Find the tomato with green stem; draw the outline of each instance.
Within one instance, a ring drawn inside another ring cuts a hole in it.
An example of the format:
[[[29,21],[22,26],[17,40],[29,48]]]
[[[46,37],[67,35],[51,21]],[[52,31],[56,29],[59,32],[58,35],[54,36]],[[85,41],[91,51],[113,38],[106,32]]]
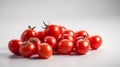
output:
[[[32,29],[31,26],[28,26],[29,29],[27,29],[22,33],[21,38],[21,39],[23,42],[26,41],[32,37],[36,37],[36,33],[35,29],[34,31],[35,25]]]
[[[57,39],[61,38],[60,37],[62,32],[58,25],[52,24],[47,25],[45,22],[43,22],[45,26],[46,26],[44,32],[45,30],[45,35],[48,36],[53,36]]]
[[[22,56],[26,58],[31,57],[34,53],[35,55],[35,50],[36,48],[34,44],[30,42],[26,41],[21,45],[20,44],[20,48],[19,51]]]
[[[89,35],[87,31],[83,30],[78,30],[80,31],[75,32],[76,37],[85,37],[85,38],[89,39]]]
[[[38,38],[35,37],[31,38],[27,41],[33,43],[33,46],[34,44],[36,49],[35,50],[35,54],[39,53],[38,52],[38,46],[39,46],[41,42]]]

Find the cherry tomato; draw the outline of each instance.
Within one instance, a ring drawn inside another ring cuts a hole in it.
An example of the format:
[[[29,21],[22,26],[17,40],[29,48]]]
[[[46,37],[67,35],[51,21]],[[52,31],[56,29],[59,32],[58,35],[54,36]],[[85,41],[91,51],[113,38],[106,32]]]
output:
[[[40,58],[47,59],[51,57],[53,52],[52,47],[47,43],[41,43],[38,48],[38,54]]]
[[[81,31],[78,31],[75,33],[76,37],[84,37],[88,39],[89,39],[89,33],[88,35],[87,31],[83,30],[79,30]]]
[[[32,37],[35,37],[36,35],[36,31],[34,29],[35,27],[32,28],[29,26],[28,25],[29,29],[27,29],[22,33],[21,38],[21,39],[23,42],[26,41]]]
[[[71,30],[66,30],[62,33],[65,34],[69,34],[75,38],[75,33]]]
[[[43,31],[39,31],[36,33],[36,37],[43,42],[43,41],[45,37],[45,32]]]
[[[62,32],[63,32],[67,29],[63,26],[59,26],[59,28],[60,28]]]
[[[90,45],[92,49],[98,49],[102,44],[102,38],[100,36],[96,35],[93,35],[95,36],[91,36],[89,39],[90,41]]]
[[[58,44],[58,52],[62,54],[68,54],[72,51],[74,47],[73,42],[68,39],[65,39],[61,40]]]
[[[35,54],[39,53],[38,52],[38,44],[39,46],[41,42],[38,38],[34,37],[32,39],[31,37],[28,41],[34,44],[36,49],[35,50]]]
[[[77,54],[81,54],[81,55],[85,54],[89,51],[90,43],[85,39],[80,39],[82,40],[78,40],[76,44],[76,50]]]
[[[76,50],[77,41],[82,39],[83,40],[86,38],[79,36],[81,37],[76,37],[74,42],[74,46],[75,46],[73,51],[77,51]]]
[[[10,41],[9,40],[8,46],[9,50],[14,54],[16,55],[20,55],[19,50],[20,46],[22,43],[22,41],[20,40],[14,39]]]
[[[55,37],[51,36],[46,36],[44,40],[44,42],[49,44],[53,49],[54,50],[55,50],[57,45],[57,41]]]
[[[85,38],[87,37],[80,36],[78,37],[76,37],[74,43],[76,44],[77,41],[82,39],[86,39],[89,43],[89,39]]]
[[[61,38],[61,40],[64,39],[68,39],[72,41],[73,43],[75,39],[74,38],[74,37],[69,34],[63,34]]]
[[[52,24],[50,25],[48,25],[45,30],[46,37],[47,36],[53,36],[57,39],[59,39],[61,35],[61,31],[59,27],[59,26]]]
[[[28,41],[24,42],[21,46],[20,44],[20,48],[19,51],[22,56],[26,58],[31,57],[34,53],[35,55],[35,49],[36,49],[35,45],[30,42],[26,42]]]

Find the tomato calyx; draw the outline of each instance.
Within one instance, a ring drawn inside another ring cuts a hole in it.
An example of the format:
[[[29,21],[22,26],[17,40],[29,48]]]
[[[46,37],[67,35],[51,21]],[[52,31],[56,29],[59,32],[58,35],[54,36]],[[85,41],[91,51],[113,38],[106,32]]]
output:
[[[41,27],[42,29],[46,29],[46,26],[47,28],[50,23],[46,24],[45,21],[43,21],[44,27]]]
[[[33,42],[36,42],[36,39],[33,38],[29,41]]]
[[[76,40],[85,39],[86,39],[86,36],[81,36],[76,38],[78,39]]]
[[[24,44],[22,45],[27,46],[29,44],[28,41],[26,41],[22,43]]]
[[[28,24],[28,28],[33,30],[37,27],[36,26],[32,27],[29,25]]]
[[[47,24],[43,21],[44,26],[48,26],[48,24]]]

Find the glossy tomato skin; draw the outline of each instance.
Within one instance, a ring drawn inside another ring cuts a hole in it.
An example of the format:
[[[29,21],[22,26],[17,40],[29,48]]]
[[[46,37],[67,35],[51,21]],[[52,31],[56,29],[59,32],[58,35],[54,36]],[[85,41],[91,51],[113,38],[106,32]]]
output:
[[[72,41],[73,43],[75,39],[75,38],[69,34],[63,34],[61,38],[61,40],[64,39],[68,39]]]
[[[89,35],[87,31],[83,30],[80,30],[75,33],[76,37],[84,37],[85,35],[85,38],[89,39]]]
[[[52,24],[50,25],[48,25],[45,30],[45,35],[48,36],[53,36],[57,39],[59,39],[61,35],[61,31],[59,27],[59,26]]]
[[[39,53],[38,52],[38,46],[39,46],[41,42],[38,38],[35,37],[31,38],[27,41],[33,43],[33,46],[34,44],[36,49],[35,50],[35,54]]]
[[[58,52],[61,54],[69,54],[71,51],[72,53],[72,51],[74,47],[73,42],[68,39],[65,39],[61,40],[58,44]]]
[[[21,39],[23,42],[26,41],[32,37],[36,37],[36,31],[33,29],[27,29],[22,33],[21,38]]]
[[[94,49],[98,49],[102,44],[102,38],[98,35],[93,35],[95,36],[91,36],[89,39],[91,48]]]
[[[60,29],[63,33],[66,29],[67,28],[63,26],[59,26]]]
[[[61,34],[65,35],[63,34],[68,34],[75,38],[75,34],[74,31],[70,30],[66,30]]]
[[[53,52],[52,47],[47,43],[41,43],[38,48],[38,54],[40,58],[47,59],[51,57]]]
[[[76,44],[76,50],[77,54],[83,55],[87,53],[88,52],[90,47],[90,43],[86,40],[84,39],[80,39],[82,40],[78,40]]]
[[[87,39],[82,36],[78,37],[76,37],[74,43],[75,49],[77,45],[77,41],[82,40],[87,40],[89,43],[89,39]],[[73,50],[76,51],[76,49]]]
[[[44,40],[44,42],[49,44],[53,49],[54,50],[55,50],[57,45],[57,41],[55,37],[51,36],[46,36]]]
[[[40,40],[42,41],[40,42],[44,42],[45,34],[45,32],[43,31],[39,31],[36,33],[36,37]]]
[[[35,50],[36,48],[34,44],[30,42],[26,42],[28,41],[24,42],[21,46],[20,44],[20,48],[19,51],[22,56],[26,58],[31,57],[34,53],[35,55]]]
[[[14,40],[9,41],[8,46],[9,50],[14,54],[16,55],[20,55],[19,50],[20,46],[22,43],[22,41],[17,39],[12,39]]]

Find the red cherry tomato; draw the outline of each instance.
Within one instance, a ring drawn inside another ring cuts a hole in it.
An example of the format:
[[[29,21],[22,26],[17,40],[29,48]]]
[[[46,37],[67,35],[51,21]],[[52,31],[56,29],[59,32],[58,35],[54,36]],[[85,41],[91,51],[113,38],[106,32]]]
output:
[[[54,50],[55,50],[57,45],[57,41],[55,37],[51,36],[46,36],[44,40],[44,42],[49,44],[53,49]]]
[[[21,38],[21,39],[23,42],[26,41],[32,37],[35,37],[36,35],[36,31],[33,29],[36,27],[31,28],[29,25],[29,29],[27,29],[22,33]]]
[[[83,30],[79,30],[81,31],[78,31],[75,33],[76,37],[86,37],[84,38],[89,39],[89,33],[88,35],[87,31]]]
[[[75,33],[71,30],[66,30],[62,33],[65,34],[69,34],[75,38]]]
[[[77,36],[74,42],[75,45],[77,41],[83,39],[83,40],[86,39],[89,43],[89,39],[86,38],[82,36],[78,37]]]
[[[61,35],[61,31],[59,27],[59,26],[52,24],[50,25],[48,25],[45,30],[46,37],[47,36],[53,36],[57,39],[59,39],[59,38]]]
[[[35,49],[36,49],[35,45],[30,42],[26,42],[28,41],[24,42],[21,46],[20,44],[20,48],[19,51],[22,56],[26,58],[31,57],[34,53],[35,55]]]
[[[35,37],[31,38],[27,41],[33,43],[34,44],[36,49],[35,50],[35,54],[39,53],[38,52],[38,44],[39,46],[41,42],[38,38]]]
[[[93,36],[89,38],[90,42],[90,45],[92,49],[98,49],[102,44],[102,38],[100,36],[96,35]]]
[[[81,54],[81,55],[85,54],[89,51],[90,43],[85,39],[80,39],[82,40],[78,40],[76,44],[76,48],[77,54]]]
[[[69,34],[63,34],[61,38],[61,40],[64,39],[68,39],[72,41],[73,43],[75,39],[74,38],[74,37]]]
[[[51,57],[53,52],[52,47],[47,43],[41,43],[38,48],[38,54],[40,58],[47,59]]]
[[[67,29],[63,26],[59,26],[59,28],[60,28],[62,32],[63,32]]]
[[[73,42],[67,39],[65,39],[61,40],[58,44],[58,52],[62,54],[68,54],[72,51],[74,47]]]
[[[36,37],[42,41],[42,43],[45,37],[45,32],[43,31],[39,31],[36,33]]]
[[[20,55],[19,50],[20,46],[22,43],[22,41],[20,40],[14,39],[10,41],[9,40],[8,46],[9,50],[14,54],[16,55]]]

